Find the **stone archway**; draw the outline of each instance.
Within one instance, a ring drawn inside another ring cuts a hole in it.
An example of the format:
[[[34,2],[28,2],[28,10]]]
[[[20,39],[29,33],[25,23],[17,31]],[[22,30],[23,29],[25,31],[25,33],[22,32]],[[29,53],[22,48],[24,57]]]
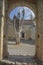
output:
[[[19,1],[21,2],[16,2],[16,4],[12,3],[12,5],[10,1],[9,3],[9,7],[7,13],[9,15],[11,11],[15,8],[19,6],[25,6],[31,9],[35,14],[37,17],[37,10],[35,4],[29,3],[23,2],[25,1]]]
[[[21,1],[18,3],[16,2],[16,4],[15,3],[13,3],[13,0],[12,1],[8,0],[8,3],[7,4],[8,4],[8,11],[7,12],[8,15],[9,13],[14,7],[22,5],[21,6],[26,6],[33,10],[34,13],[35,12],[37,20],[36,20],[36,26],[37,28],[36,29],[37,31],[36,31],[36,56],[38,59],[43,62],[43,32],[42,29],[43,29],[43,15],[42,15],[43,14],[43,1],[42,0],[38,0],[37,3],[32,3],[32,2],[31,3],[26,3],[26,2],[24,3],[24,1],[21,2]],[[0,39],[1,42],[0,42],[0,59],[1,59],[7,55],[5,53],[3,53],[5,51],[6,52],[7,50],[6,46],[7,44],[4,45],[4,43],[7,43],[7,41],[5,41],[7,36],[5,36],[7,34],[4,32],[4,30],[6,31],[5,26],[4,29],[3,28],[4,25],[7,24],[5,23],[5,17],[2,17],[1,33],[0,34],[1,34],[1,39]],[[5,7],[5,0],[3,0],[2,4],[3,3],[3,6],[2,7],[4,8],[2,9],[3,10],[2,13],[5,16],[5,8],[4,7]],[[37,21],[39,21],[37,22]],[[4,47],[5,46],[5,48]],[[4,6],[4,7],[3,7]],[[4,32],[4,33],[3,33]],[[5,35],[4,34],[5,34]],[[4,37],[3,36],[4,36]],[[3,46],[4,45],[4,46]],[[6,49],[5,48],[6,48]]]

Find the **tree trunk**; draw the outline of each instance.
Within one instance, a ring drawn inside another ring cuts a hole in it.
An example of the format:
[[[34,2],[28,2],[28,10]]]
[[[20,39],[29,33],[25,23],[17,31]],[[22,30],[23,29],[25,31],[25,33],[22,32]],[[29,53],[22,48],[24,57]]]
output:
[[[20,44],[20,32],[19,31],[15,31],[16,37],[16,44]]]

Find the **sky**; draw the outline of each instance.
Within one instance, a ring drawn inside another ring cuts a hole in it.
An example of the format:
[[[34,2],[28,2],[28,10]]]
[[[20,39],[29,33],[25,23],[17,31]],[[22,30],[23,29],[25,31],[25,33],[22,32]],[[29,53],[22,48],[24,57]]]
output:
[[[17,17],[18,12],[20,12],[20,19],[22,19],[22,12],[24,8],[25,11],[24,20],[31,20],[31,14],[33,19],[35,18],[35,15],[33,11],[27,7],[23,7],[25,6],[21,7],[17,7],[12,10],[9,15],[9,17],[12,21],[15,14]]]

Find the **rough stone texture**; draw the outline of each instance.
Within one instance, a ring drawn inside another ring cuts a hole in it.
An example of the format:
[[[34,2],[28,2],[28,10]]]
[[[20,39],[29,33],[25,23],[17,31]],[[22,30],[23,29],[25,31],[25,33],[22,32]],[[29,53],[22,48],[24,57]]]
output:
[[[37,47],[36,45],[37,49],[36,52],[37,50],[37,54],[36,54],[39,60],[43,62],[43,0],[38,0],[37,3],[38,14],[38,18],[36,19],[38,19],[37,26]]]
[[[0,60],[1,58],[1,22],[2,10],[2,0],[0,0]]]
[[[11,11],[11,10],[15,8],[16,7],[21,6],[25,6],[31,9],[32,9],[32,10],[36,15],[36,4],[33,4],[31,1],[31,3],[23,1],[14,2],[14,0],[10,0],[12,1],[8,0],[8,15]]]
[[[4,26],[3,37],[3,58],[8,56],[7,45],[7,24],[8,26],[7,22],[7,0],[5,2],[5,16],[6,18],[4,18]]]
[[[0,1],[1,2],[0,7],[2,9],[1,12],[2,12],[0,16],[1,16],[1,22],[0,20],[1,24],[1,28],[0,31],[1,29],[0,36],[0,59],[3,59],[6,55],[7,57],[7,46],[6,42],[7,44],[6,37],[7,39],[6,32],[7,32],[6,29],[6,24],[5,13],[6,13],[5,10],[5,4],[4,0],[1,1],[1,0]],[[3,2],[4,2],[4,3],[3,4]],[[4,7],[3,8],[3,6],[4,6]]]

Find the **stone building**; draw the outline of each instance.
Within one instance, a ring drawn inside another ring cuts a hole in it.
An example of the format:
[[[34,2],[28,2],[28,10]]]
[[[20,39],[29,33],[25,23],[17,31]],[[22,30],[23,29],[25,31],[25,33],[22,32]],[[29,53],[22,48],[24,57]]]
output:
[[[33,20],[26,20],[22,21],[24,22],[22,27],[21,34],[20,33],[21,39],[23,39],[27,40],[31,39],[35,40],[35,34],[36,30],[35,29],[36,27],[32,21]],[[12,22],[13,24],[13,21],[9,21],[8,24],[8,32],[7,30],[8,34],[7,32],[8,39],[13,40],[11,39],[15,39],[15,32]]]

